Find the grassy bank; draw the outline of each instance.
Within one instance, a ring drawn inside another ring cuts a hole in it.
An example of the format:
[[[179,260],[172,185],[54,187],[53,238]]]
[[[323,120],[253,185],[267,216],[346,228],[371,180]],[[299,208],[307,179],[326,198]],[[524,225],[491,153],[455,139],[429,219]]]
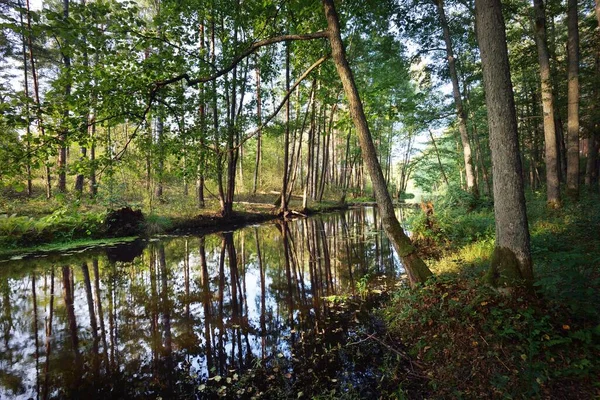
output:
[[[392,335],[410,349],[410,354],[421,362],[422,372],[427,378],[430,398],[528,398],[591,399],[600,396],[600,241],[600,203],[597,196],[583,197],[579,203],[567,203],[562,210],[550,211],[546,209],[544,195],[531,193],[528,197],[528,210],[537,293],[518,292],[510,297],[482,284],[494,241],[493,210],[488,205],[460,195],[447,198],[436,205],[433,217],[419,216],[413,222],[413,231],[429,257],[429,263],[437,277],[419,291],[402,290],[396,293],[383,312]]]
[[[181,196],[162,203],[155,203],[150,207],[134,202],[114,204],[109,204],[84,198],[72,198],[68,196],[59,196],[49,200],[44,197],[29,199],[18,196],[5,196],[0,199],[0,256],[5,257],[17,254],[38,252],[59,252],[74,248],[102,245],[107,239],[117,237],[128,237],[132,235],[151,236],[157,234],[203,234],[238,228],[246,225],[268,221],[279,217],[278,208],[274,205],[277,195],[273,194],[259,194],[252,196],[237,196],[238,201],[234,204],[234,215],[226,219],[221,217],[218,212],[219,206],[216,201],[209,201],[201,209],[190,196]],[[143,211],[144,221],[135,232],[115,233],[107,223],[110,207],[116,208],[127,206]],[[302,210],[303,215],[332,211],[346,206],[336,202],[326,200],[320,203],[310,202],[307,210]],[[290,209],[301,210],[302,204],[300,199],[293,199],[290,205]]]

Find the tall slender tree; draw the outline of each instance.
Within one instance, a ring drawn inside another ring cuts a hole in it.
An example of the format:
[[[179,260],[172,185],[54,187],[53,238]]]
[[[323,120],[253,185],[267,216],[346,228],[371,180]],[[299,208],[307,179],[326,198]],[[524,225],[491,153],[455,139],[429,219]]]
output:
[[[579,85],[579,39],[578,16],[578,9],[577,0],[568,0],[568,40],[567,44],[568,58],[568,116],[567,131],[568,135],[567,140],[567,194],[574,199],[578,199],[579,189],[579,94],[580,90]]]
[[[496,225],[496,240],[491,266],[490,277],[493,284],[512,286],[524,281],[528,285],[533,284],[533,274],[530,247],[530,241],[525,202],[521,161],[519,149],[516,112],[510,73],[505,27],[500,0],[475,0],[476,28],[481,55],[490,137],[493,171],[494,210]]]
[[[67,160],[68,123],[70,110],[65,106],[63,113],[63,126],[60,128],[60,132],[58,138],[60,148],[59,149],[57,166],[58,168],[58,190],[63,193],[66,192]],[[69,40],[65,39],[60,45],[63,60],[64,72],[66,76],[65,85],[65,97],[64,102],[67,103],[71,93],[71,75],[72,71]],[[68,25],[69,15],[69,0],[63,0],[63,20],[65,25]]]
[[[452,40],[444,7],[444,0],[435,0],[445,43],[447,60],[452,84],[452,90],[457,117],[460,136],[463,152],[467,189],[475,195],[479,195],[474,169],[474,165],[470,143],[467,128],[467,116],[463,106],[463,102],[461,96],[457,70],[456,67],[456,59],[453,51]]]
[[[333,0],[322,0],[328,27],[328,36],[332,51],[332,57],[341,80],[350,107],[350,111],[358,136],[364,160],[371,178],[375,195],[381,215],[383,227],[403,263],[411,285],[425,282],[433,274],[418,255],[414,246],[403,230],[395,214],[391,198],[388,191],[381,167],[377,159],[377,155],[362,103],[355,83],[352,71],[348,63],[344,46],[341,37],[339,18]]]
[[[535,17],[534,25],[535,37],[538,53],[538,58],[540,67],[541,87],[545,144],[546,178],[547,194],[547,199],[548,205],[552,208],[560,207],[560,193],[558,167],[558,149],[554,110],[555,108],[551,77],[550,60],[547,41],[546,22],[546,15],[543,0],[533,0],[533,5]]]

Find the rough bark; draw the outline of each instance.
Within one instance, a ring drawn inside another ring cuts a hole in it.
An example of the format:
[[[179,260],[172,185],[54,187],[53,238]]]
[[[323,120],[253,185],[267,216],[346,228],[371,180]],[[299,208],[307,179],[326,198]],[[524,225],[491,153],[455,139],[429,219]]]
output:
[[[437,0],[436,3],[438,14],[442,28],[446,48],[446,52],[453,92],[453,96],[458,122],[459,131],[463,150],[467,188],[468,191],[477,196],[478,194],[478,189],[475,177],[473,157],[467,130],[467,117],[463,105],[456,67],[456,60],[453,53],[452,41],[444,8],[443,0]]]
[[[547,201],[549,206],[553,208],[560,207],[559,179],[558,172],[558,152],[554,111],[554,99],[551,82],[551,76],[549,56],[546,34],[546,17],[544,7],[542,0],[533,0],[535,16],[534,29],[540,67],[542,103],[545,141],[546,181],[547,189]]]
[[[568,135],[567,140],[567,195],[573,199],[577,199],[579,192],[579,66],[579,46],[578,13],[577,0],[568,0],[568,40],[567,44],[568,58],[568,116],[567,131]]]
[[[418,255],[408,236],[404,232],[395,214],[391,198],[387,189],[381,167],[377,160],[377,155],[363,107],[345,51],[341,38],[339,21],[333,0],[322,0],[328,25],[328,35],[332,51],[332,56],[349,104],[350,111],[357,133],[362,151],[363,158],[371,178],[375,195],[381,215],[383,227],[403,263],[411,286],[424,282],[433,274]]]
[[[533,280],[532,264],[530,250],[530,240],[528,228],[524,194],[521,162],[518,142],[517,123],[513,91],[510,74],[505,29],[500,0],[476,0],[476,28],[482,62],[484,84],[490,134],[490,143],[493,171],[494,208],[496,224],[496,240],[490,273],[492,284],[507,286],[514,286],[524,281],[529,286]]]

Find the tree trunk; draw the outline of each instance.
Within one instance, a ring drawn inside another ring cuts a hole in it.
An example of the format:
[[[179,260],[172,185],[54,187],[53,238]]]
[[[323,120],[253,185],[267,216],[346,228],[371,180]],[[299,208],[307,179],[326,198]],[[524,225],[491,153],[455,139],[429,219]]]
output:
[[[205,207],[204,189],[205,182],[203,167],[204,169],[206,164],[205,148],[204,150],[206,130],[207,127],[206,122],[206,108],[205,97],[206,93],[204,83],[200,83],[199,88],[200,104],[199,108],[200,126],[200,153],[199,157],[200,161],[197,168],[196,194],[197,196],[198,205],[201,209]],[[199,46],[201,53],[201,57],[205,47],[205,30],[204,23],[200,25],[199,31],[200,41]]]
[[[312,172],[314,162],[315,164],[314,155],[314,147],[315,125],[316,96],[315,91],[316,80],[313,80],[313,98],[311,104],[311,119],[310,126],[308,134],[307,149],[307,164],[306,183],[304,189],[303,200],[303,204],[302,209],[306,210],[308,202],[308,198],[310,190],[312,178],[313,173]]]
[[[90,112],[86,111],[84,115],[81,116],[83,125],[82,132],[83,137],[89,136],[90,124]],[[79,172],[76,177],[75,186],[75,191],[78,192],[78,196],[81,196],[83,192],[84,182],[84,176],[83,172]],[[83,39],[84,44],[83,57],[83,66],[88,69],[89,66],[89,59],[87,51],[87,37],[84,32]],[[83,144],[80,148],[80,154],[79,162],[84,163],[87,158],[87,149]],[[86,0],[82,0],[81,4],[85,7],[86,3]]]
[[[416,249],[404,232],[395,214],[391,198],[387,189],[381,168],[377,160],[377,155],[359,94],[349,65],[347,61],[345,50],[341,37],[339,21],[333,0],[322,0],[328,25],[329,40],[332,50],[332,56],[349,103],[350,111],[358,136],[363,155],[363,159],[368,168],[376,198],[381,215],[383,227],[404,265],[410,284],[414,286],[419,283],[424,283],[432,274],[428,267],[416,253]]]
[[[568,0],[568,41],[567,45],[568,55],[568,117],[567,130],[568,134],[567,143],[567,195],[573,199],[577,199],[579,192],[579,74],[579,46],[578,13],[577,0]]]
[[[22,43],[23,70],[24,72],[24,90],[26,101],[25,105],[26,119],[26,141],[27,163],[26,167],[27,183],[27,196],[31,197],[33,192],[32,185],[31,162],[31,122],[29,102],[29,92],[28,73],[27,50],[26,40],[25,31],[26,33],[23,17],[23,13],[19,12],[20,23],[22,31],[21,39]],[[19,7],[23,7],[20,0],[18,2]]]
[[[529,286],[533,283],[533,276],[528,226],[523,185],[522,170],[518,141],[517,124],[513,90],[511,81],[504,23],[500,0],[476,0],[476,27],[482,62],[484,84],[490,134],[490,146],[492,158],[493,174],[494,208],[496,224],[496,242],[489,276],[493,285],[514,286],[523,281]]]
[[[91,118],[90,141],[90,166],[89,187],[90,197],[95,197],[97,193],[96,171],[95,158],[95,145],[96,137],[95,139],[96,128],[96,124],[95,111]]]
[[[257,135],[257,144],[253,184],[252,194],[255,195],[257,190],[259,173],[260,171],[260,164],[262,156],[262,130],[259,128]],[[262,124],[262,118],[261,109],[262,109],[260,69],[258,65],[257,65],[256,70],[256,98],[257,104],[256,108],[257,118],[257,126],[260,127]],[[258,64],[258,56],[257,58],[257,64]]]
[[[163,201],[163,186],[164,164],[165,155],[164,136],[164,123],[162,114],[159,109],[158,113],[159,113],[156,123],[156,128],[157,140],[156,144],[157,150],[157,161],[156,176],[157,180],[156,184],[155,193],[156,198],[160,201]]]
[[[456,61],[453,52],[452,40],[450,34],[449,28],[445,13],[443,0],[437,0],[436,3],[444,38],[449,69],[453,91],[453,95],[459,126],[460,137],[463,149],[463,154],[465,167],[467,190],[478,197],[478,189],[475,177],[472,153],[467,130],[467,117],[463,105],[460,93],[460,89],[456,67]]]
[[[63,122],[64,126],[60,128],[58,139],[60,147],[59,149],[57,166],[58,170],[58,190],[64,194],[66,191],[66,178],[67,156],[67,138],[69,110],[67,108],[66,104],[71,93],[71,60],[67,49],[62,48],[69,45],[68,44],[64,44],[61,48],[64,66],[67,77],[65,88],[65,102],[63,114],[64,121]],[[63,17],[66,23],[69,17],[69,0],[63,0]]]
[[[541,0],[533,0],[535,16],[534,29],[540,67],[541,85],[541,90],[543,113],[545,144],[546,177],[547,193],[547,203],[552,208],[556,208],[560,207],[559,178],[558,173],[558,152],[554,111],[554,98],[552,90],[551,79],[549,55],[546,34],[546,18],[543,1]]]
[[[286,101],[285,118],[284,149],[283,171],[282,186],[280,204],[280,212],[285,214],[288,210],[287,195],[288,182],[289,178],[288,174],[289,154],[290,120],[290,98]],[[285,76],[286,93],[289,93],[290,89],[290,43],[286,41],[286,47]]]
[[[449,186],[449,182],[444,170],[443,167],[439,153],[433,134],[431,130],[428,130],[433,144],[441,174],[447,186]]]
[[[45,129],[43,121],[43,115],[41,109],[41,104],[39,92],[39,87],[38,76],[36,70],[36,66],[33,53],[33,36],[31,22],[30,1],[26,0],[27,24],[29,55],[35,100],[37,122],[41,137],[46,141]],[[50,168],[48,162],[48,157],[46,156],[44,160],[46,197],[48,199],[52,197],[51,186],[51,177]]]

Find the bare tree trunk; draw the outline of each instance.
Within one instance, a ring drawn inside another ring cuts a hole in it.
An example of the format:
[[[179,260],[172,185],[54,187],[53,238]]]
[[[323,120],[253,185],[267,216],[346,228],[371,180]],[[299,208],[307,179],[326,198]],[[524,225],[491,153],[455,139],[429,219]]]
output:
[[[311,103],[311,119],[309,131],[308,135],[307,148],[308,155],[307,156],[307,166],[306,183],[304,189],[303,200],[303,204],[302,208],[305,210],[307,207],[308,198],[310,191],[312,179],[312,175],[313,165],[315,162],[313,154],[314,154],[314,147],[315,125],[315,118],[316,100],[314,97]],[[316,80],[313,80],[313,93],[316,84]]]
[[[518,141],[517,124],[513,90],[511,81],[504,23],[500,0],[476,0],[476,27],[483,68],[483,75],[490,132],[490,146],[492,154],[494,201],[494,208],[496,224],[496,242],[490,272],[490,280],[494,285],[513,286],[525,281],[527,285],[533,284],[533,274],[530,250],[530,243],[523,185],[522,170]]]
[[[588,142],[588,150],[586,166],[585,185],[590,189],[599,184],[598,179],[598,154],[600,147],[600,119],[595,120],[597,121],[592,122]],[[600,48],[598,48],[596,54],[595,67],[596,79],[600,78]],[[600,88],[596,86],[593,92],[593,97],[597,102],[600,101]],[[599,25],[600,23],[600,0],[596,4],[596,10],[598,11]]]
[[[200,127],[201,131],[200,134],[200,151],[198,168],[197,172],[196,191],[198,205],[201,209],[205,207],[204,189],[205,181],[204,172],[203,168],[205,167],[206,159],[204,145],[205,145],[206,125],[206,101],[205,97],[206,93],[204,83],[199,84],[200,105],[199,107]],[[203,22],[200,26],[199,30],[200,42],[199,47],[201,52],[203,52],[205,48],[205,27]]]
[[[435,0],[446,47],[446,52],[453,91],[453,95],[459,127],[460,136],[462,145],[467,185],[467,190],[476,196],[479,194],[476,180],[474,170],[472,153],[467,130],[467,117],[464,110],[460,92],[460,88],[456,68],[456,60],[453,53],[453,47],[448,24],[445,13],[443,0]]]
[[[287,194],[288,182],[289,178],[288,174],[289,154],[290,120],[290,98],[286,101],[285,120],[284,147],[283,174],[282,183],[280,210],[284,215],[288,211]],[[286,41],[286,47],[285,76],[286,93],[289,93],[290,89],[290,43]]]
[[[333,0],[322,0],[328,25],[329,40],[332,48],[332,56],[350,106],[350,112],[356,128],[364,160],[370,175],[381,216],[384,229],[403,263],[411,285],[425,282],[432,274],[428,267],[416,253],[416,249],[404,232],[395,215],[393,204],[385,183],[381,167],[377,161],[377,155],[359,94],[354,81],[353,75],[347,60],[344,46],[342,42],[338,17]]]
[[[546,177],[547,193],[547,200],[549,207],[554,208],[560,207],[560,198],[558,168],[558,152],[554,108],[554,98],[552,90],[551,79],[549,56],[546,34],[546,17],[544,7],[542,0],[533,0],[535,16],[534,29],[540,67],[541,85],[541,89],[543,113],[545,144]]]
[[[444,170],[436,143],[432,132],[429,130],[430,137],[432,141],[438,162],[441,174],[447,186],[449,186],[449,182]]]
[[[44,140],[46,139],[45,130],[41,108],[41,104],[39,92],[39,87],[38,76],[36,70],[36,66],[33,53],[33,36],[31,24],[31,16],[29,0],[26,0],[27,22],[29,56],[33,81],[36,110],[37,122],[40,134]],[[46,198],[50,198],[52,196],[51,187],[51,177],[50,168],[48,162],[48,157],[46,156],[44,160],[45,170],[45,176]]]
[[[572,199],[577,199],[579,194],[579,46],[578,13],[577,0],[568,0],[568,41],[567,45],[568,57],[568,119],[567,130],[568,134],[567,155],[567,193]]]
[[[68,118],[69,116],[69,111],[66,105],[63,114],[64,120],[58,138],[60,147],[59,149],[57,166],[58,168],[58,190],[62,193],[66,193],[66,179],[67,157]],[[65,88],[65,104],[68,104],[68,99],[71,93],[71,59],[68,52],[68,43],[63,43],[61,50],[67,78]],[[63,17],[66,22],[69,17],[69,0],[63,0]]]
[[[156,143],[157,151],[157,158],[156,179],[157,179],[155,191],[155,196],[159,201],[163,201],[163,186],[164,164],[165,155],[164,136],[164,123],[162,114],[159,109],[156,124],[156,129],[157,139]]]
[[[25,31],[26,33],[23,17],[23,13],[19,12],[20,23],[22,31],[21,40],[22,38],[22,50],[24,78],[24,91],[26,99],[25,107],[26,117],[26,141],[27,163],[26,167],[27,181],[27,196],[31,197],[33,192],[32,185],[31,162],[31,121],[29,101],[28,65],[27,58],[27,49]],[[18,5],[22,8],[21,0],[19,0]]]
[[[89,193],[92,198],[96,196],[97,192],[96,172],[95,157],[95,145],[96,137],[95,139],[96,127],[96,123],[95,110],[90,120],[91,125],[90,130],[90,165],[89,188]]]
[[[257,190],[259,173],[260,173],[260,165],[262,157],[262,131],[260,128],[257,133],[257,144],[253,184],[252,194],[255,195]],[[257,104],[256,108],[257,118],[257,125],[258,127],[262,126],[262,116],[261,112],[262,106],[261,91],[261,87],[260,68],[257,64],[256,70],[256,98]],[[257,63],[258,65],[258,56],[257,58]]]

